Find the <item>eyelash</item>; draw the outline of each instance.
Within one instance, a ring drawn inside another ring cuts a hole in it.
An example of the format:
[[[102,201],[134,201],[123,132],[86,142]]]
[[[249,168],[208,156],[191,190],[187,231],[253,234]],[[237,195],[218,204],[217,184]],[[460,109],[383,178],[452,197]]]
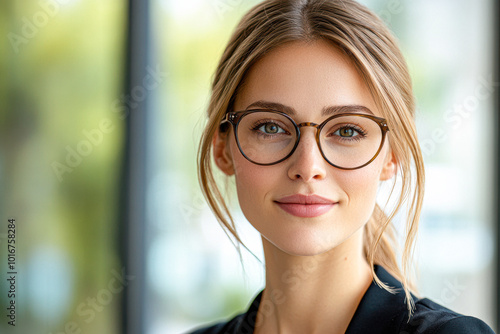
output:
[[[345,129],[352,129],[358,133],[360,135],[357,135],[353,137],[345,137],[339,136],[339,139],[342,140],[351,141],[356,140],[354,141],[359,141],[367,135],[366,131],[365,131],[360,127],[356,125],[352,124],[347,124],[349,125],[344,125],[338,128],[334,131],[333,130],[332,134],[338,131]]]
[[[352,129],[358,133],[358,135],[351,137],[346,137],[338,136],[339,140],[348,141],[359,141],[363,139],[363,138],[367,136],[367,132],[357,125],[353,124],[346,124],[336,129],[332,133],[345,129]],[[277,122],[270,120],[262,120],[251,126],[251,130],[261,136],[267,138],[277,135],[275,134],[267,134],[263,132],[258,130],[262,126],[268,124],[274,124],[284,131],[285,131],[285,134],[290,134],[287,130]]]
[[[277,134],[267,134],[258,130],[261,126],[268,124],[273,124],[277,126],[284,131],[285,131],[285,134],[289,134],[289,132],[282,126],[277,122],[269,120],[262,120],[258,122],[251,127],[251,130],[258,133],[259,135],[266,136],[272,136]]]

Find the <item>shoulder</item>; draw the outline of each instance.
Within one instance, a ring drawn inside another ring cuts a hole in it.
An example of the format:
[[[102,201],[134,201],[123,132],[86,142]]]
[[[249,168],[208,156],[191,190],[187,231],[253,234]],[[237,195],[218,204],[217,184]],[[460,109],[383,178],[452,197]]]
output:
[[[462,334],[477,333],[494,334],[491,328],[482,321],[476,318],[462,315],[436,303],[426,298],[420,299],[413,297],[415,302],[415,309],[410,319],[408,315],[408,311],[401,283],[380,266],[376,266],[376,273],[380,280],[394,289],[396,293],[390,293],[373,282],[365,293],[347,330],[347,334],[367,333],[376,334],[387,334],[391,333],[406,334]]]
[[[448,309],[426,298],[415,301],[415,312],[409,321],[403,321],[401,328],[401,334],[409,333],[436,334],[456,334],[477,333],[494,334],[493,330],[484,322],[474,317],[465,316]]]

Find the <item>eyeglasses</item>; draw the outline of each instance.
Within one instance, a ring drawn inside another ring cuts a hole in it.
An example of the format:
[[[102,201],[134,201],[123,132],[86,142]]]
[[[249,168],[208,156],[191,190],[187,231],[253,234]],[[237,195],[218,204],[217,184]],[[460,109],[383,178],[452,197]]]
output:
[[[225,118],[221,121],[221,125],[227,122],[231,123],[234,129],[235,138],[239,149],[243,156],[252,163],[265,166],[279,163],[290,157],[298,146],[301,134],[300,127],[311,126],[316,128],[316,140],[320,151],[324,159],[332,166],[346,170],[352,170],[364,167],[374,160],[382,149],[386,134],[389,129],[385,119],[371,115],[356,113],[342,113],[330,117],[320,124],[305,122],[298,124],[288,115],[279,111],[258,109],[225,113]]]

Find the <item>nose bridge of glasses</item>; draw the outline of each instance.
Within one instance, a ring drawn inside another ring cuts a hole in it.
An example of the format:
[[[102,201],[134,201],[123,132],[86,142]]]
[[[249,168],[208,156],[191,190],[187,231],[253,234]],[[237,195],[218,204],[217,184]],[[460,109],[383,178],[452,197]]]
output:
[[[312,122],[304,122],[297,124],[297,128],[298,126],[300,132],[301,131],[303,127],[312,127],[316,129],[315,134],[316,136],[319,129],[319,124]]]
[[[312,132],[314,133],[314,140],[319,147],[318,136],[319,126],[319,124],[312,122],[303,122],[298,124],[297,125],[297,129],[298,127],[301,134],[300,135],[298,139],[297,137],[297,141],[300,142],[304,142],[304,138],[305,138],[303,133],[302,130],[303,127],[313,127],[316,131]]]
[[[312,122],[304,122],[302,123],[297,124],[297,126],[299,129],[303,127],[309,126],[314,127],[317,129],[319,126],[320,125]]]
[[[318,134],[319,129],[320,125],[316,123],[312,122],[304,122],[297,124],[297,126],[300,132],[303,132],[300,130],[304,127],[311,127],[315,128],[316,132],[315,131],[315,136],[319,135]]]

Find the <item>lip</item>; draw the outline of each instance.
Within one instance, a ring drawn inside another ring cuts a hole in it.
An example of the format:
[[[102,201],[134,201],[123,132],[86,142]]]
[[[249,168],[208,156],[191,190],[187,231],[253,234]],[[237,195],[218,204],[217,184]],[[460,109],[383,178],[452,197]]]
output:
[[[338,202],[316,195],[310,195],[296,194],[291,196],[287,196],[275,201],[275,202],[281,209],[290,214],[294,216],[301,217],[309,218],[321,216],[333,208]]]

